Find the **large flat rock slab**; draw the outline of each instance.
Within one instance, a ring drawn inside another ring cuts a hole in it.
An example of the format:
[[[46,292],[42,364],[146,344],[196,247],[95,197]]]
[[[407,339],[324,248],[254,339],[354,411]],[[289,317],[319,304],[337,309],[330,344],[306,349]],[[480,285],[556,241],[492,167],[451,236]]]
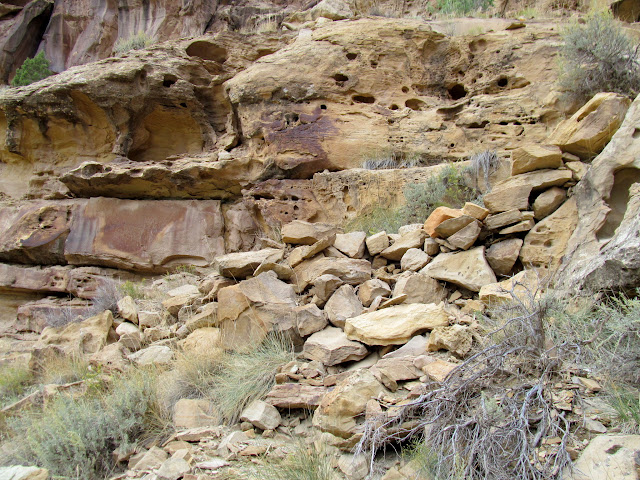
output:
[[[220,203],[216,200],[194,201],[168,200],[124,200],[100,197],[89,199],[85,208],[76,212],[65,246],[65,258],[72,265],[100,265],[146,272],[162,272],[182,264],[208,266],[215,256],[224,254],[224,223]]]

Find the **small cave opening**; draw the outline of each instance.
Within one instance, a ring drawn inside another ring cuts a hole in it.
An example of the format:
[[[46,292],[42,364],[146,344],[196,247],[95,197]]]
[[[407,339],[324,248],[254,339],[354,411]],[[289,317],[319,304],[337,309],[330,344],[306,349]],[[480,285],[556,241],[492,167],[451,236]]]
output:
[[[464,85],[457,83],[447,89],[449,95],[452,100],[458,100],[462,98],[466,97],[467,93],[468,93],[467,90]]]
[[[328,107],[324,104],[321,104],[320,107],[321,110],[326,110],[327,108]]]
[[[503,88],[507,87],[508,83],[508,78],[504,77],[500,77],[497,81],[497,83],[498,87]]]
[[[170,87],[176,83],[178,79],[178,77],[172,74],[165,74],[163,80],[163,87],[169,88]]]
[[[403,86],[401,90],[402,90],[402,92],[406,94],[407,93],[409,92],[409,88],[407,86]]]
[[[198,57],[204,60],[216,62],[222,64],[228,59],[227,51],[225,48],[205,40],[198,40],[189,45],[186,50],[187,55],[194,57]]]
[[[389,110],[398,110],[399,108],[400,107],[396,104],[392,104],[389,108],[391,109]]]
[[[375,97],[368,95],[364,94],[366,95],[354,95],[352,98],[353,101],[357,103],[373,104],[375,101]]]
[[[426,104],[422,100],[413,98],[405,101],[405,106],[415,111],[421,111]]]
[[[346,56],[347,59],[351,61],[356,59],[358,55],[357,53],[347,53]]]
[[[349,77],[340,73],[335,73],[332,78],[337,82],[345,82],[349,80]]]

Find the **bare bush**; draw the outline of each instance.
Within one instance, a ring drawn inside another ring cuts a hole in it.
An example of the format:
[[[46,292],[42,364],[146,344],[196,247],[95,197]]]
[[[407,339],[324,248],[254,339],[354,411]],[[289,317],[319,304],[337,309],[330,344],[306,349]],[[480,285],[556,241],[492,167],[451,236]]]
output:
[[[615,92],[634,97],[640,92],[640,59],[637,45],[630,39],[612,16],[606,13],[600,13],[589,16],[585,24],[574,23],[565,29],[563,35],[564,43],[560,51],[560,62],[559,83],[562,88],[580,100],[584,100],[600,92]]]
[[[455,472],[464,479],[540,479],[559,478],[564,468],[571,463],[566,449],[570,436],[570,423],[563,412],[555,407],[552,390],[563,349],[573,346],[546,348],[544,325],[554,303],[538,298],[537,291],[525,296],[515,296],[511,315],[499,321],[500,325],[488,334],[486,343],[471,357],[451,372],[444,382],[428,384],[426,393],[399,409],[384,422],[367,422],[363,436],[355,453],[371,452],[372,466],[375,452],[393,443],[418,439],[432,455],[431,460],[422,464],[423,473],[438,479],[450,478],[450,473]],[[561,440],[553,446],[544,445],[545,454],[540,456],[543,438],[556,437]]]

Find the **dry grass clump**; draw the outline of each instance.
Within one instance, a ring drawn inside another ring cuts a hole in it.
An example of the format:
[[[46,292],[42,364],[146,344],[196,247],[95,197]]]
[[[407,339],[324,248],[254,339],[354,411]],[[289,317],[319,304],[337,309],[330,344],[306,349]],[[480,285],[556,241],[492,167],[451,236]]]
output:
[[[142,49],[146,48],[150,46],[154,43],[154,39],[141,30],[138,33],[127,38],[121,38],[117,40],[114,46],[114,53],[119,54],[125,53],[131,50],[135,50]]]

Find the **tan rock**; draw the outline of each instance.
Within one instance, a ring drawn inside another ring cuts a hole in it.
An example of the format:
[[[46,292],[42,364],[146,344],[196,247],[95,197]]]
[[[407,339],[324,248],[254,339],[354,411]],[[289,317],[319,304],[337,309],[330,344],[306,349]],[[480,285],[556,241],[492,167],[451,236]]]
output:
[[[580,181],[585,175],[589,169],[589,165],[579,161],[567,161],[565,164],[566,168],[573,172],[573,179],[576,181]]]
[[[334,225],[318,223],[313,223],[297,220],[283,225],[281,233],[283,242],[290,244],[305,245],[311,245],[317,242],[323,238],[328,237],[340,232]]]
[[[435,228],[435,233],[434,237],[447,238],[457,232],[471,223],[475,222],[475,218],[471,216],[467,215],[461,215],[461,216],[445,220],[441,223]]]
[[[143,337],[142,333],[137,326],[132,323],[128,322],[122,322],[116,329],[116,333],[119,337],[119,341],[123,346],[131,351],[135,351],[140,349],[142,345]]]
[[[496,275],[509,275],[519,255],[524,240],[515,238],[513,239],[508,239],[494,244],[485,250],[485,258]]]
[[[139,326],[143,329],[149,328],[157,326],[161,323],[162,319],[161,314],[157,312],[151,311],[139,311],[138,314]]]
[[[390,260],[397,261],[401,260],[402,256],[411,248],[422,248],[425,239],[427,235],[424,230],[413,230],[402,236],[386,249],[381,252],[382,256]]]
[[[192,304],[196,299],[198,295],[190,294],[185,294],[176,296],[167,299],[162,302],[162,305],[172,316],[177,317],[180,310],[184,307]]]
[[[303,353],[306,358],[319,361],[328,366],[335,365],[348,361],[359,360],[367,356],[369,352],[363,344],[358,342],[349,340],[342,329],[334,327],[328,327],[323,330],[312,334],[306,341],[304,345]]]
[[[557,146],[551,145],[545,145],[531,144],[513,150],[511,155],[512,159],[512,175],[516,175],[542,169],[550,169],[562,167],[562,151]]]
[[[260,274],[265,272],[272,271],[276,274],[278,278],[284,281],[289,281],[293,275],[293,270],[290,266],[278,263],[270,262],[262,262],[254,272],[254,276],[258,276]],[[224,286],[231,285],[229,284]]]
[[[46,469],[33,466],[15,466],[0,467],[0,478],[8,480],[46,480],[50,479],[48,470]]]
[[[128,356],[128,359],[135,364],[139,366],[149,366],[153,365],[160,366],[169,366],[173,360],[173,352],[168,346],[160,345],[152,345],[152,346],[142,349]]]
[[[407,295],[404,303],[408,304],[419,303],[438,303],[442,301],[446,298],[446,290],[438,281],[431,277],[419,273],[405,272],[398,277],[393,290],[393,297],[398,297],[402,295]]]
[[[496,279],[495,275],[485,258],[484,251],[484,247],[477,247],[467,251],[455,253],[447,253],[438,255],[435,259],[420,272],[438,280],[450,282],[476,292],[484,285],[491,283],[495,283]]]
[[[147,451],[137,455],[135,455],[129,460],[128,468],[132,470],[148,470],[158,468],[168,458],[168,454],[162,449],[156,446],[153,446]]]
[[[344,284],[343,280],[336,276],[331,274],[325,274],[318,277],[312,282],[313,284],[312,293],[318,297],[322,302],[326,302],[330,297],[340,286]]]
[[[374,256],[380,254],[384,250],[389,247],[389,238],[386,232],[382,231],[370,236],[366,238],[366,245],[370,255]]]
[[[124,372],[130,363],[127,357],[128,352],[123,344],[117,342],[108,345],[92,355],[89,360],[90,365],[97,366],[107,373],[120,372]]]
[[[535,219],[540,220],[546,217],[553,212],[566,200],[567,196],[566,190],[557,187],[553,187],[539,195],[534,202],[533,208]]]
[[[443,304],[411,304],[394,306],[378,311],[364,314],[347,320],[345,324],[344,330],[350,340],[356,340],[369,345],[397,345],[406,343],[414,334],[440,326],[448,324],[448,315]]]
[[[189,284],[185,284],[167,291],[167,295],[171,297],[175,297],[188,295],[197,296],[200,294],[198,287],[194,285]]]
[[[481,233],[482,227],[478,221],[473,221],[468,225],[447,238],[448,243],[457,249],[467,250],[472,247]]]
[[[533,186],[526,184],[520,185],[508,185],[504,186],[498,185],[494,186],[491,191],[486,194],[483,198],[484,203],[488,210],[493,214],[513,210],[526,210],[529,206],[529,197]]]
[[[573,175],[570,170],[563,170],[547,169],[545,170],[538,170],[510,177],[496,184],[493,188],[492,193],[496,192],[496,195],[503,191],[510,192],[509,195],[514,195],[518,188],[522,188],[523,193],[530,192],[535,192],[547,189],[554,186],[562,186],[566,183],[572,181]],[[485,196],[485,204],[492,212],[493,210],[491,193]],[[486,196],[489,196],[489,203],[487,203]],[[526,195],[527,199],[530,195]],[[503,211],[509,210],[505,208]]]
[[[177,429],[186,429],[219,425],[221,420],[215,406],[211,401],[204,399],[190,399],[184,398],[177,401],[173,409],[173,423]]]
[[[427,338],[423,335],[416,335],[409,340],[406,344],[395,350],[384,355],[382,358],[390,358],[411,357],[413,362],[413,358],[421,355],[425,355],[427,351],[426,352]]]
[[[313,426],[321,430],[346,439],[352,437],[356,432],[356,418],[365,411],[367,402],[372,398],[376,398],[386,390],[368,369],[360,369],[339,383],[332,391],[325,395],[313,417]]]
[[[564,151],[572,153],[583,159],[589,159],[600,153],[610,140],[622,123],[631,103],[627,97],[613,93],[598,93],[570,118],[560,123],[548,138],[548,142],[558,146]]]
[[[255,400],[246,407],[241,414],[240,419],[242,421],[250,422],[254,426],[263,430],[274,430],[281,424],[281,416],[277,409],[273,406],[261,400]]]
[[[134,300],[130,296],[126,296],[119,300],[117,304],[118,312],[121,318],[123,318],[135,324],[138,324],[138,310]]]
[[[487,307],[494,307],[515,301],[528,305],[540,294],[539,290],[540,273],[534,270],[523,270],[512,277],[498,283],[490,284],[483,286],[479,293],[479,298]]]
[[[361,284],[358,290],[358,297],[365,307],[369,307],[377,296],[388,297],[391,292],[389,285],[385,282],[379,279],[371,279]]]
[[[636,456],[640,447],[640,435],[599,435],[592,439],[573,466],[574,470],[565,472],[562,480],[590,480],[603,479],[638,480]]]
[[[222,276],[217,273],[212,273],[214,274],[207,275],[200,283],[198,287],[200,292],[204,295],[213,300],[217,299],[217,294],[220,289],[235,284],[234,280],[227,277]]]
[[[312,410],[317,409],[328,390],[325,386],[313,386],[296,383],[283,384],[275,385],[265,398],[266,402],[280,409],[303,409]]]
[[[485,220],[485,225],[488,230],[495,230],[510,225],[533,218],[533,212],[522,212],[518,210],[509,210],[501,213],[488,216]]]
[[[337,258],[316,257],[305,261],[294,268],[294,279],[296,280],[297,292],[301,292],[310,284],[322,275],[329,274],[334,275],[339,278],[344,282],[353,285],[357,285],[371,278],[371,263],[363,259]]]
[[[532,219],[527,219],[510,226],[502,229],[497,232],[501,235],[507,235],[529,231],[535,226],[535,221]]]
[[[305,337],[322,330],[329,324],[325,313],[317,306],[312,304],[298,306],[293,308],[292,312],[296,319],[296,323],[298,331],[301,337]]]
[[[365,251],[365,244],[366,234],[363,232],[351,232],[353,233],[341,234],[336,234],[334,245],[339,251],[352,258],[363,258]]]
[[[157,469],[155,474],[159,480],[177,480],[183,477],[191,471],[191,466],[189,461],[183,458],[175,457],[183,451],[178,451],[162,464],[159,469]]]
[[[92,354],[98,351],[106,345],[109,332],[113,323],[113,317],[111,311],[107,310],[98,315],[89,318],[79,323],[71,323],[67,325],[59,327],[48,327],[44,329],[37,343],[43,346],[54,346],[60,348],[68,354]]]
[[[443,382],[446,378],[458,365],[456,364],[439,359],[432,359],[421,366],[422,371],[432,380],[439,382]]]
[[[458,209],[454,209],[447,207],[442,206],[435,209],[429,216],[426,220],[424,225],[424,229],[428,235],[432,238],[436,236],[436,228],[444,221],[452,218],[456,218],[463,215],[462,211]]]
[[[570,238],[578,223],[578,212],[575,198],[571,197],[560,208],[537,224],[526,236],[520,252],[520,259],[525,266],[550,267],[553,271],[559,266]]]
[[[346,477],[349,480],[364,480],[369,473],[369,462],[367,456],[362,454],[358,455],[348,454],[342,454],[338,460],[338,467]]]
[[[218,326],[217,311],[218,304],[215,302],[210,302],[198,308],[195,314],[189,318],[184,325],[184,329],[187,334],[197,329],[207,327],[213,327]]]
[[[291,285],[285,283],[278,279],[274,272],[266,272],[255,277],[242,281],[236,285],[223,288],[218,292],[218,319],[222,336],[222,341],[227,349],[247,348],[247,339],[258,342],[272,329],[290,334],[295,336],[296,332],[295,318],[291,314],[291,309],[296,306],[296,296]]]
[[[460,325],[454,325],[443,327],[437,327],[432,330],[427,343],[427,351],[437,351],[442,349],[447,350],[459,357],[463,357],[471,350],[473,339],[468,327]]]
[[[182,350],[187,353],[199,354],[214,355],[222,349],[221,340],[221,333],[219,328],[211,327],[203,327],[194,330],[183,340],[180,343]]]
[[[426,238],[424,244],[423,249],[428,255],[432,257],[436,255],[440,252],[440,246],[436,241],[435,239],[431,238]]]
[[[431,259],[422,249],[418,248],[411,248],[405,252],[401,259],[401,269],[404,271],[416,271],[424,267]]]
[[[276,262],[282,259],[284,254],[282,249],[268,248],[250,252],[242,252],[232,253],[216,257],[215,260],[219,268],[221,274],[227,277],[237,279],[241,279],[253,274],[260,264],[267,262]]]
[[[362,312],[363,306],[354,289],[351,285],[343,285],[332,295],[325,305],[324,310],[329,320],[334,326],[343,327],[346,319],[359,315]]]
[[[489,210],[474,203],[466,202],[462,210],[462,214],[470,216],[480,221],[484,220],[490,212]]]
[[[306,259],[310,258],[314,256],[329,247],[333,245],[335,239],[335,235],[331,235],[323,238],[311,245],[304,245],[294,248],[290,253],[288,259],[289,266],[292,268],[296,266]]]
[[[416,357],[406,356],[400,357],[390,357],[381,359],[370,369],[374,376],[389,389],[393,391],[397,390],[397,382],[402,381],[413,380],[419,378],[422,374],[421,370],[416,367],[413,362]]]

